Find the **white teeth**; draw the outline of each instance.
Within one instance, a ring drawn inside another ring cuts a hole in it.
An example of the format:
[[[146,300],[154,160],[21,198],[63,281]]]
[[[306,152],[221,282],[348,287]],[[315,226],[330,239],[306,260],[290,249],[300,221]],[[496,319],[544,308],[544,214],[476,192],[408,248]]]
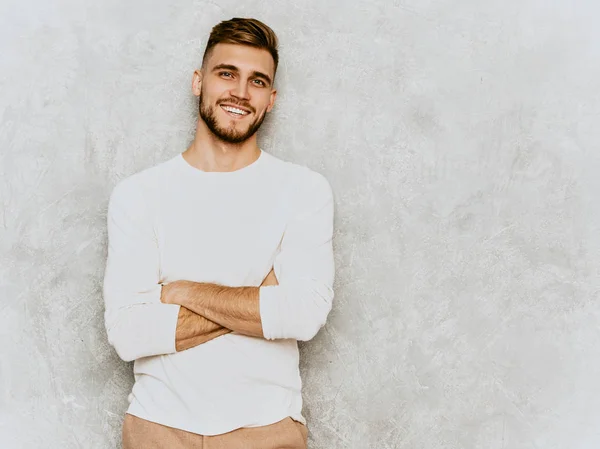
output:
[[[249,113],[245,111],[240,109],[228,106],[222,106],[223,109],[229,112],[231,112],[240,115],[246,115]]]

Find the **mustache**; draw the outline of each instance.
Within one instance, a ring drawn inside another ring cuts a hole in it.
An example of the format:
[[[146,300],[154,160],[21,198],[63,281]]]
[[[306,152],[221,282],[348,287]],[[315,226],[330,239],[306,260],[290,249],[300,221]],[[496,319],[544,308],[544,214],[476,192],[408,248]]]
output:
[[[228,98],[226,99],[218,100],[217,105],[220,105],[225,103],[234,105],[242,107],[249,110],[254,113],[256,112],[255,108],[253,108],[250,104],[246,102],[242,102],[234,98]]]

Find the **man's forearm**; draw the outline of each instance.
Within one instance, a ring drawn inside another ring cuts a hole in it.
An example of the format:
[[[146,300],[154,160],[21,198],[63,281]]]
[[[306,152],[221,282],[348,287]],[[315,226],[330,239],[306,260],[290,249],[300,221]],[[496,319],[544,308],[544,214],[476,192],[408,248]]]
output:
[[[200,345],[220,336],[231,332],[231,330],[220,325],[182,306],[179,311],[176,332],[176,351],[182,351]]]
[[[232,331],[252,336],[263,337],[262,325],[260,316],[259,295],[259,287],[245,287],[233,288],[220,286],[213,284],[184,281],[176,281],[162,286],[161,299],[163,303],[181,305],[176,334],[176,347],[178,351],[190,348]],[[272,269],[259,286],[274,286],[279,284],[275,273]]]
[[[262,325],[260,316],[259,295],[259,287],[227,287],[214,284],[185,281],[179,281],[185,292],[181,299],[182,305],[194,312],[228,329],[250,336],[263,337]]]
[[[189,281],[182,280],[163,285],[161,301],[172,304],[177,304],[227,329],[250,336],[263,337],[263,332],[260,314],[259,297],[259,287],[228,287],[207,283],[200,283]],[[190,331],[187,335],[193,335],[195,331]]]

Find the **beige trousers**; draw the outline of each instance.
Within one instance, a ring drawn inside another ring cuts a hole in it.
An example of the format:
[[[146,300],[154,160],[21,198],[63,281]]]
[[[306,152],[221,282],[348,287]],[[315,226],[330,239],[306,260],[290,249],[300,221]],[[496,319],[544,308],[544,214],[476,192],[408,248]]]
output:
[[[308,430],[306,426],[288,417],[276,423],[266,426],[238,429],[224,434],[213,436],[205,436],[169,427],[142,419],[127,413],[123,422],[122,435],[123,449],[307,449]]]

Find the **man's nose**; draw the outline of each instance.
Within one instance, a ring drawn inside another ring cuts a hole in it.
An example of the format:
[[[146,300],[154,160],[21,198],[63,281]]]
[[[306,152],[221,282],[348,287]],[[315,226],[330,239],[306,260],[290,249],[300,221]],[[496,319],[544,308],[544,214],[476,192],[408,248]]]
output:
[[[238,81],[231,91],[230,91],[232,95],[233,96],[237,98],[245,100],[249,100],[249,93],[248,86],[245,80],[239,79]]]

